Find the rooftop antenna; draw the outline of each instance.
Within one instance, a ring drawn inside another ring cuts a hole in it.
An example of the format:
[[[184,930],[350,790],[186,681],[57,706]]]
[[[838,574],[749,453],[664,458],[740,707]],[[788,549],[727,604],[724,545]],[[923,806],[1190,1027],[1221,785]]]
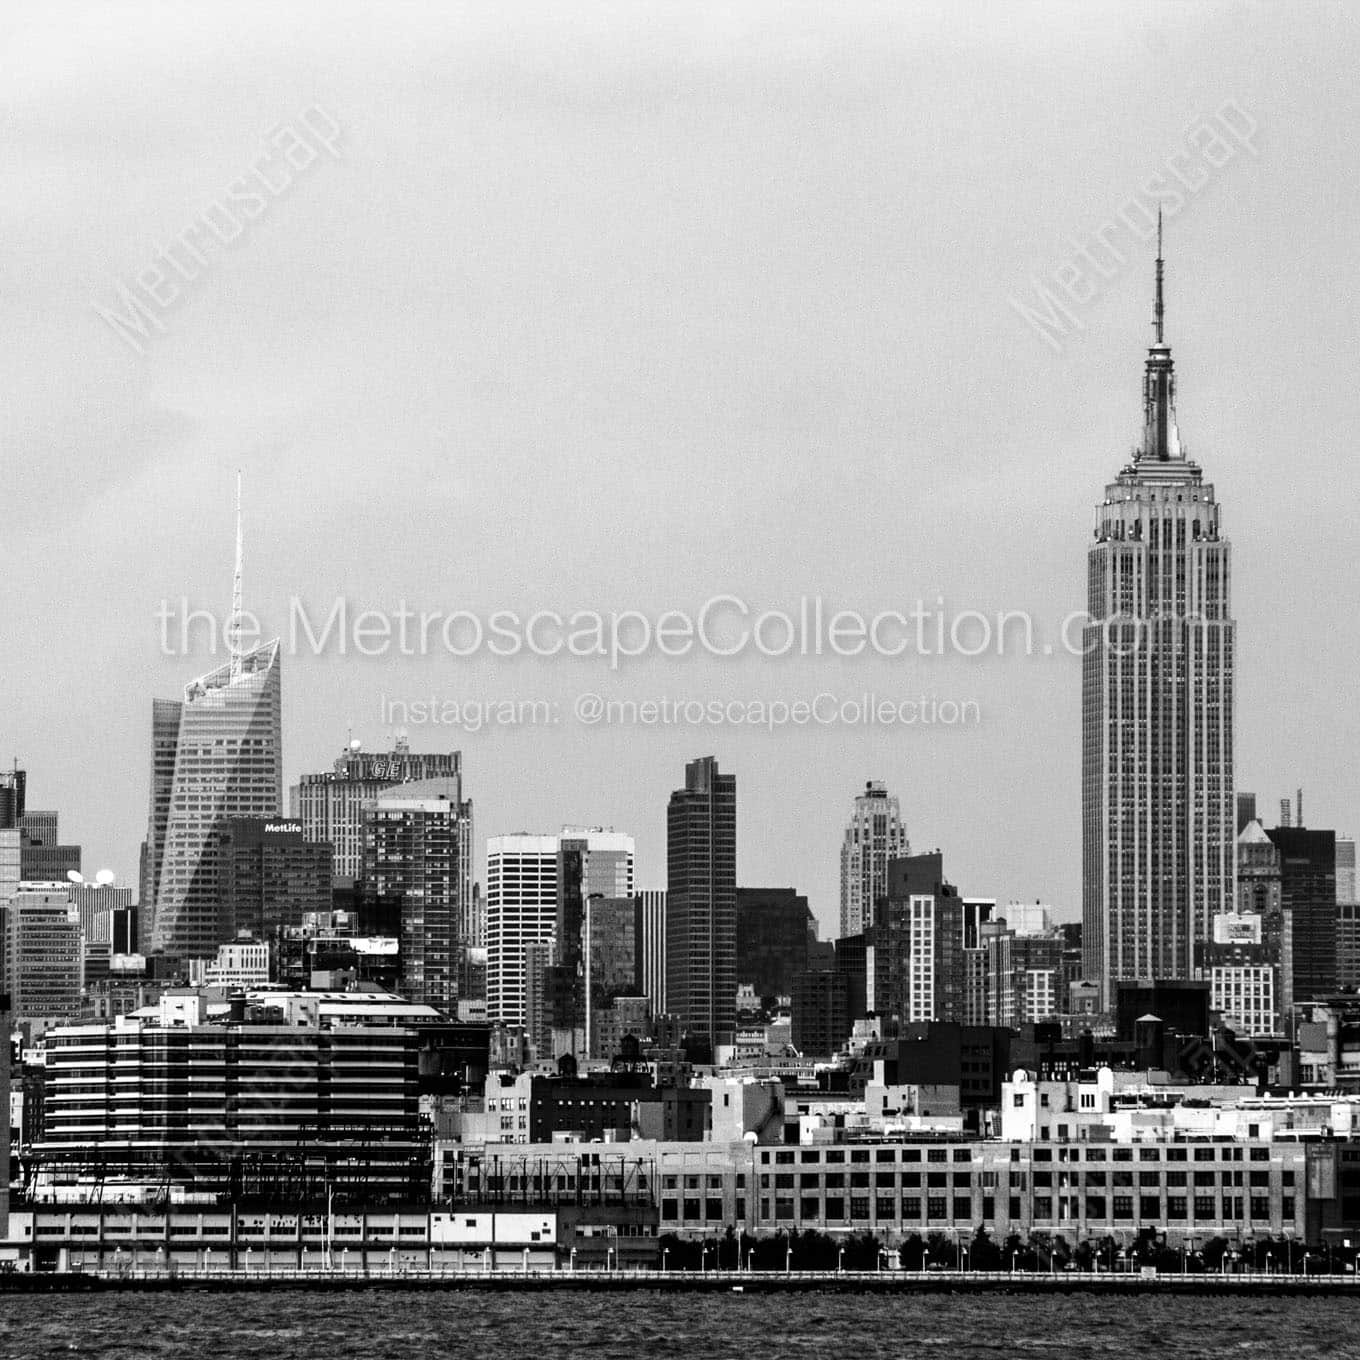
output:
[[[1158,214],[1158,246],[1156,262],[1156,284],[1154,314],[1155,343],[1159,346],[1163,345],[1163,329],[1164,315],[1163,292],[1162,219],[1162,211],[1159,205]]]
[[[242,672],[242,657],[241,642],[243,605],[242,594],[242,565],[243,547],[241,497],[242,475],[238,469],[237,480],[235,559],[233,585],[232,610],[227,633],[230,656],[229,671],[232,679],[236,679]]]

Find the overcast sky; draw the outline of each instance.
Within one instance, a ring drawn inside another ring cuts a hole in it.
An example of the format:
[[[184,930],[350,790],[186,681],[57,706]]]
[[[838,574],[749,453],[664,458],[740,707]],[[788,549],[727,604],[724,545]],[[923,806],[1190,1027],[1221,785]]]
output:
[[[26,4],[0,19],[0,219],[3,229],[6,558],[0,577],[1,751],[30,769],[30,805],[60,808],[64,835],[133,882],[145,827],[152,697],[172,697],[213,659],[160,655],[154,614],[163,597],[225,612],[230,599],[235,470],[245,471],[247,604],[282,631],[292,595],[324,608],[340,593],[357,608],[695,611],[715,593],[787,609],[805,595],[867,613],[943,596],[951,609],[1029,610],[1047,634],[1083,603],[1092,510],[1138,438],[1154,248],[1121,222],[1173,164],[1192,185],[1167,221],[1167,330],[1178,366],[1180,434],[1223,501],[1238,629],[1237,785],[1274,800],[1302,783],[1309,824],[1360,830],[1354,488],[1360,358],[1355,297],[1360,45],[1355,12],[1340,4],[865,4],[184,5]],[[1079,665],[1073,658],[636,660],[616,675],[595,661],[427,658],[284,657],[285,779],[326,767],[349,735],[385,746],[382,699],[545,699],[565,706],[552,730],[409,729],[414,748],[463,750],[479,835],[604,823],[637,836],[639,884],[664,886],[665,803],[690,757],[712,753],[738,777],[739,881],[800,888],[830,933],[837,915],[838,845],[853,794],[871,777],[900,794],[914,849],[938,848],[964,892],[1080,906]],[[571,719],[574,698],[789,699],[868,693],[974,700],[976,726],[866,730],[588,729]],[[244,176],[281,169],[278,134],[310,109],[339,125],[339,159],[322,151],[225,246],[212,244],[136,350],[99,315]],[[1061,275],[1075,294],[1055,336],[1021,314]],[[1249,138],[1211,148],[1193,133],[1224,109]],[[1097,273],[1077,257],[1102,231],[1117,254]]]

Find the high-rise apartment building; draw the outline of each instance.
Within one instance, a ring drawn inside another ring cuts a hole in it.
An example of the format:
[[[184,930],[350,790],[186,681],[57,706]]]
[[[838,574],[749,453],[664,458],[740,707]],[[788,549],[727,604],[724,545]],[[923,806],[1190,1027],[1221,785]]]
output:
[[[842,842],[840,869],[840,935],[858,935],[873,922],[876,903],[887,894],[887,868],[889,860],[910,855],[910,848],[906,828],[901,818],[899,799],[888,794],[885,783],[868,781],[864,793],[855,798],[853,812]]]
[[[493,1023],[522,1027],[527,1023],[526,950],[530,945],[549,947],[555,933],[557,910],[558,837],[522,833],[489,838],[487,845],[486,933],[487,937],[487,1015]],[[540,956],[535,961],[539,968],[546,967],[547,959]]]
[[[276,817],[281,809],[282,760],[280,646],[277,639],[246,649],[243,645],[243,612],[241,594],[242,541],[238,490],[236,557],[231,620],[227,629],[228,662],[187,685],[180,701],[154,701],[152,774],[142,904],[150,907],[150,948],[177,958],[216,957],[217,945],[230,940],[230,924],[223,915],[220,850],[225,823],[232,817]]]
[[[707,1035],[715,1045],[726,1041],[736,1027],[736,777],[721,774],[715,757],[705,757],[686,764],[685,787],[672,793],[668,807],[667,1008],[687,1031]]]
[[[25,882],[0,910],[3,919],[0,991],[8,992],[14,1019],[29,1022],[69,1022],[81,1016],[84,963],[79,912],[71,901],[67,882]]]
[[[361,873],[364,804],[396,786],[416,782],[445,781],[439,793],[455,803],[463,802],[461,752],[440,753],[411,752],[407,739],[398,737],[391,752],[365,752],[356,741],[349,744],[327,772],[304,774],[290,792],[291,817],[301,821],[305,839],[328,842],[334,847],[333,873],[339,878],[358,879]]]
[[[1230,609],[1229,544],[1221,535],[1215,492],[1181,444],[1176,422],[1173,363],[1163,332],[1162,263],[1159,245],[1153,342],[1145,364],[1143,439],[1097,508],[1088,564],[1088,621],[1083,634],[1083,941],[1088,979],[1099,984],[1108,1007],[1117,981],[1192,978],[1197,945],[1211,939],[1213,917],[1232,905],[1236,819],[1233,778],[1234,625]]]
[[[472,805],[440,796],[436,789],[419,782],[395,787],[365,803],[361,873],[365,891],[400,901],[401,992],[410,1000],[448,1010],[456,1009],[465,942],[460,933],[465,894],[471,883]]]
[[[534,1004],[545,1012],[539,1028],[557,1028],[558,1012],[579,1002],[579,1043],[584,1044],[584,969],[581,938],[585,903],[591,896],[612,897],[632,896],[635,846],[632,837],[604,828],[566,828],[558,835],[516,834],[489,838],[485,897],[488,1019],[510,1026],[527,1025],[526,948],[531,944],[544,947],[535,953],[535,987]],[[583,979],[577,996],[577,978]]]
[[[866,1004],[870,1012],[898,1018],[902,1022],[937,1020],[962,1021],[965,996],[964,954],[965,936],[965,907],[955,888],[944,879],[941,854],[937,852],[894,859],[889,864],[888,893],[874,923],[865,934]]]

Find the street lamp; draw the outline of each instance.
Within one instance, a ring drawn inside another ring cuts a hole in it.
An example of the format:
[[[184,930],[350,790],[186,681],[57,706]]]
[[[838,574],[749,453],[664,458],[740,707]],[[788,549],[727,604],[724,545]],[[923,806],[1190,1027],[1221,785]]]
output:
[[[1011,1263],[1010,1270],[1013,1276],[1016,1272],[1016,1268],[1018,1256],[1018,1250],[1013,1250],[1011,1258]]]
[[[839,1248],[838,1255],[837,1273],[839,1274],[843,1273],[844,1246]]]
[[[526,1276],[529,1272],[529,1261],[530,1255],[529,1248],[526,1246],[523,1250],[523,1272]]]
[[[791,1241],[786,1246],[786,1274],[791,1275],[792,1250]]]
[[[574,1274],[576,1267],[576,1263],[577,1249],[574,1245],[570,1250],[570,1271]],[[663,1259],[663,1271],[664,1267],[665,1248],[664,1248],[662,1253]]]

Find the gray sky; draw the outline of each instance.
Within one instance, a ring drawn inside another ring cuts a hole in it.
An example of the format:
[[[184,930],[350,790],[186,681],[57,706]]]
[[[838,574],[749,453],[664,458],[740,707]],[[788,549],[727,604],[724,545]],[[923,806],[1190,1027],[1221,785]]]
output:
[[[163,596],[225,611],[230,596],[234,470],[246,473],[248,604],[283,629],[290,595],[380,609],[696,609],[718,592],[785,609],[807,594],[865,614],[944,596],[950,609],[1029,610],[1046,635],[1083,602],[1092,508],[1137,439],[1154,254],[1118,217],[1173,160],[1197,185],[1167,222],[1168,335],[1178,364],[1180,433],[1224,502],[1239,631],[1238,784],[1273,800],[1303,783],[1309,823],[1358,830],[1356,532],[1342,496],[1358,414],[1354,225],[1360,213],[1357,15],[1341,4],[685,4],[26,6],[0,20],[0,218],[4,232],[7,568],[0,576],[0,653],[7,657],[0,748],[29,767],[32,804],[57,807],[88,863],[134,879],[148,792],[150,707],[212,661],[160,656],[153,614]],[[1079,667],[1075,659],[634,661],[617,676],[589,661],[285,657],[285,775],[326,767],[348,733],[382,745],[381,698],[548,699],[568,708],[553,730],[410,729],[413,747],[463,749],[479,834],[607,823],[637,836],[641,885],[664,884],[664,806],[687,758],[713,752],[738,777],[741,882],[806,890],[825,928],[836,919],[838,843],[852,795],[873,776],[900,794],[915,848],[939,847],[964,891],[1080,906]],[[584,729],[569,714],[580,691],[621,698],[808,699],[820,692],[975,700],[979,726],[864,730]],[[322,154],[227,247],[213,244],[138,354],[96,314],[255,165],[279,161],[269,136],[315,107],[341,125],[341,160]],[[1106,225],[1123,260],[1089,276],[1054,346],[1018,313]],[[1259,130],[1212,168],[1187,135],[1228,104]]]

